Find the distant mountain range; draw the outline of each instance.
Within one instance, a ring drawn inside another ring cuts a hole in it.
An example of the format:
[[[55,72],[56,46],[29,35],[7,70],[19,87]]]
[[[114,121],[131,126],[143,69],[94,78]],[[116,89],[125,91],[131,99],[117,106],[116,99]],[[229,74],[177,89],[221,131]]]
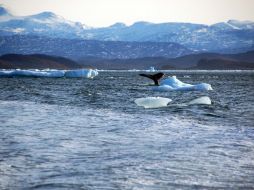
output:
[[[250,21],[244,21],[230,20],[226,22],[217,23],[209,26],[208,25],[188,23],[165,23],[157,24],[146,22],[137,22],[132,25],[128,26],[122,23],[117,23],[109,27],[97,28],[89,27],[81,23],[69,21],[51,12],[43,12],[38,14],[27,16],[14,16],[4,8],[0,6],[0,56],[0,68],[43,69],[47,68],[56,69],[72,69],[84,67],[95,67],[101,69],[147,69],[152,66],[158,69],[254,69],[254,50],[254,31],[254,22]]]
[[[254,49],[254,22],[246,21],[242,21],[230,20],[227,22],[223,22],[212,25],[211,26],[199,24],[185,23],[166,23],[156,24],[145,22],[137,22],[130,26],[126,26],[119,23],[109,27],[103,28],[86,30],[86,36],[90,39],[116,41],[135,41],[142,42],[146,41],[159,42],[172,42],[180,44],[194,51],[203,51],[216,52],[233,53],[249,49]]]
[[[148,55],[155,56],[175,57],[185,55],[189,53],[198,52],[236,53],[248,51],[254,49],[254,22],[250,21],[244,21],[230,20],[226,22],[217,23],[209,26],[209,25],[186,23],[165,23],[157,24],[146,22],[137,22],[130,26],[121,23],[117,23],[109,27],[97,28],[89,27],[81,23],[69,21],[51,12],[43,12],[35,15],[19,17],[13,15],[0,6],[0,33],[1,39],[0,43],[1,53],[16,53],[14,51],[22,53],[30,53],[28,52],[20,52],[22,49],[9,49],[2,45],[6,36],[13,36],[17,35],[26,36],[38,36],[40,39],[45,38],[48,40],[57,39],[74,40],[68,42],[75,42],[79,44],[89,44],[89,46],[82,47],[83,56],[88,56],[88,51],[91,56],[98,56],[106,58],[129,58],[144,57]],[[52,46],[48,46],[48,51],[54,52],[56,46],[66,48],[65,43]],[[111,49],[113,48],[108,48],[109,44],[113,44],[120,52]],[[71,51],[72,47],[77,45],[67,44]],[[94,40],[90,44],[88,40]],[[130,51],[134,48],[134,54]],[[126,48],[129,53],[125,54]],[[23,45],[20,43],[18,48]],[[106,49],[102,48],[106,45]],[[172,49],[168,48],[172,45]],[[63,53],[61,56],[65,56]]]
[[[124,59],[132,58],[151,57],[177,57],[189,54],[194,52],[190,50],[181,45],[174,43],[152,42],[127,42],[101,41],[78,39],[70,39],[52,38],[35,36],[23,35],[14,35],[12,36],[0,36],[0,55],[11,53],[22,54],[44,54],[56,56],[60,56],[76,60],[80,59],[84,57],[95,57],[111,59],[115,58]]]
[[[132,59],[110,59],[94,58],[90,57],[81,59],[76,62],[65,58],[45,55],[31,54],[33,55],[7,54],[0,57],[0,69],[48,69],[46,68],[55,69],[68,69],[87,68],[110,69],[117,69],[115,70],[124,69],[122,70],[131,69],[148,69],[153,66],[157,69],[165,70],[172,69],[204,69],[209,70],[220,69],[224,70],[237,69],[254,69],[254,51],[245,53],[237,54],[224,54],[206,53],[189,55],[181,57],[175,58],[155,57],[151,57]]]

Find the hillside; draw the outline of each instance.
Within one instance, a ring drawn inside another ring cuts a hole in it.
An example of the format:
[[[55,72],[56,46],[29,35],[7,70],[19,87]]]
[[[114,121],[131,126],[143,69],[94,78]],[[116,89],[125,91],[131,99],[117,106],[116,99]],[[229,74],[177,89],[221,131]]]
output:
[[[239,61],[224,59],[202,59],[198,62],[197,66],[193,67],[193,69],[210,70],[229,70],[246,69],[244,70],[254,69],[254,62],[252,63],[247,62]]]
[[[53,69],[74,69],[81,68],[84,67],[75,62],[71,60],[64,58],[45,55],[36,54],[30,55],[10,54],[5,54],[7,55],[0,56],[0,69],[48,69],[46,68]]]
[[[181,69],[196,67],[197,67],[200,60],[213,60],[221,61],[224,60],[231,61],[234,63],[240,64],[241,63],[254,63],[254,51],[249,51],[249,52],[234,54],[226,54],[210,53],[206,53],[192,54],[171,59],[167,59],[166,61],[163,61],[157,65],[158,67],[163,68],[167,67],[169,65],[176,68]],[[217,63],[214,61],[213,61],[215,65]]]
[[[149,57],[133,59],[106,59],[90,57],[82,58],[76,62],[62,57],[58,57],[38,54],[25,55],[17,54],[7,54],[0,57],[0,69],[44,69],[48,68],[53,69],[68,69],[87,68],[110,69],[124,70],[139,69],[141,70],[146,69],[153,67],[164,70],[173,69],[192,69],[221,70],[244,69],[254,69],[254,51],[249,52],[238,54],[194,54],[173,59],[161,57]]]
[[[217,54],[211,53],[193,54],[176,58],[170,59],[172,58],[158,57],[150,57],[134,59],[107,59],[93,58],[91,57],[87,58],[83,58],[77,61],[81,64],[88,65],[92,65],[99,69],[148,69],[153,66],[157,69],[161,69],[165,70],[170,69],[226,69],[254,69],[254,51],[244,53],[236,54]]]

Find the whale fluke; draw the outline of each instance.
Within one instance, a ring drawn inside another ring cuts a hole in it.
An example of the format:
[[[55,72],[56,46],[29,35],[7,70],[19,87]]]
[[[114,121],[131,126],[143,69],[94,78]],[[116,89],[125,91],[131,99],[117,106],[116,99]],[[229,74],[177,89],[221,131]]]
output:
[[[159,81],[164,75],[164,73],[160,73],[162,72],[154,74],[153,75],[149,74],[138,74],[141,76],[146,77],[153,80],[156,86],[157,85],[158,86],[159,85]]]

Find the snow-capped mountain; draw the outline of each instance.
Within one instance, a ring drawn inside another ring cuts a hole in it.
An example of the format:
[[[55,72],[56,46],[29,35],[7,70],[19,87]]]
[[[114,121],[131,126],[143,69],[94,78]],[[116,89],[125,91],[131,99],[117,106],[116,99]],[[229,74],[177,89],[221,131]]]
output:
[[[230,50],[240,48],[253,48],[254,42],[254,22],[246,21],[240,21],[230,20],[227,22],[223,22],[212,25],[208,25],[187,23],[166,23],[156,24],[145,22],[137,22],[130,26],[119,25],[114,25],[109,27],[103,28],[86,30],[86,36],[89,36],[89,39],[117,41],[140,41],[167,42],[171,42],[178,43],[187,47],[193,50],[200,51],[211,51],[218,52]]]
[[[45,36],[51,37],[62,38],[82,38],[84,33],[84,25],[78,22],[69,21],[60,16],[56,15],[51,12],[43,12],[35,15],[27,16],[14,16],[7,11],[7,10],[0,6],[0,34],[9,35],[21,34]]]
[[[0,16],[5,16],[9,15],[10,17],[10,13],[3,7],[0,7]]]
[[[14,16],[1,6],[0,8],[0,36],[19,35],[29,35],[52,38],[79,39],[105,41],[146,42],[160,42],[181,44],[183,46],[196,52],[206,52],[235,53],[254,49],[254,22],[250,21],[244,21],[230,20],[226,22],[222,22],[211,25],[172,22],[156,24],[148,22],[137,22],[132,25],[128,26],[123,23],[117,23],[108,27],[96,28],[89,27],[78,22],[69,21],[51,12],[45,12],[34,15],[21,17],[17,16]]]
[[[230,20],[226,23],[230,25],[235,29],[248,29],[246,30],[252,29],[253,31],[254,27],[254,22],[250,21],[240,21],[234,20]]]

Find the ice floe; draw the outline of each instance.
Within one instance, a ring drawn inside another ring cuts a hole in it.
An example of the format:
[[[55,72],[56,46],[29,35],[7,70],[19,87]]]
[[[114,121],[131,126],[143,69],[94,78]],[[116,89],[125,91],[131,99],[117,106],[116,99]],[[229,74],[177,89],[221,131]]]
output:
[[[139,98],[134,101],[138,106],[142,106],[145,108],[157,108],[164,107],[168,106],[168,103],[172,101],[171,99],[162,97],[147,97],[145,98]],[[181,106],[199,105],[211,105],[212,103],[211,99],[207,96],[204,96],[197,98],[188,102],[179,104],[170,104],[170,106],[176,106],[183,107]]]
[[[69,78],[76,77],[82,77],[89,78],[93,78],[98,75],[98,71],[96,70],[88,69],[90,70],[81,69],[83,70],[69,70],[65,71],[65,77]]]
[[[176,78],[176,76],[171,76],[173,77],[169,77],[161,81],[160,86],[153,87],[152,89],[156,91],[169,91],[176,90],[183,91],[198,90],[200,91],[213,90],[210,84],[204,83],[202,83],[194,85],[185,83]]]
[[[166,107],[168,103],[172,101],[172,100],[168,98],[158,97],[147,97],[145,98],[139,98],[134,101],[138,106],[143,106],[145,108],[153,108]]]
[[[187,103],[187,105],[211,105],[211,103],[212,103],[210,98],[207,96],[202,96],[204,97],[200,97],[193,100]]]
[[[0,77],[44,77],[55,78],[66,77],[68,78],[77,77],[92,78],[98,75],[98,71],[97,70],[89,69],[68,70],[48,70],[50,69],[44,70],[37,70],[39,69],[32,70],[28,70],[14,69],[12,70],[0,70]]]

